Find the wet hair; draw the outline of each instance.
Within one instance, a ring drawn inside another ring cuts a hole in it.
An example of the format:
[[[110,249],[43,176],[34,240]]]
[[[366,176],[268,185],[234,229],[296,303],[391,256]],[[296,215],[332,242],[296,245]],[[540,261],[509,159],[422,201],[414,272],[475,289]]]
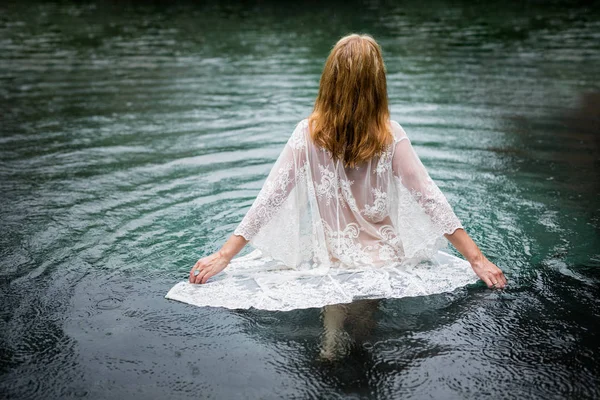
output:
[[[309,117],[309,125],[311,129],[311,137],[317,145],[329,151],[334,159],[343,161],[344,165],[351,167],[362,163],[383,152],[393,139],[389,119],[386,73],[380,46],[370,35],[351,34],[340,39],[335,45],[328,56],[321,76],[319,90],[312,113]]]

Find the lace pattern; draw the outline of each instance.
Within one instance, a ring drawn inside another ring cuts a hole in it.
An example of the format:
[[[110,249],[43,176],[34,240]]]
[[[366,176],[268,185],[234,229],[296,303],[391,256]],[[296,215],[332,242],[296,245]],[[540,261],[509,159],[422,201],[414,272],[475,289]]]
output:
[[[403,129],[396,122],[392,122],[395,138],[394,143],[378,158],[359,168],[346,169],[331,159],[329,152],[317,147],[309,140],[308,124],[306,118],[297,125],[252,206],[234,233],[242,236],[251,241],[262,229],[264,237],[281,238],[291,235],[285,243],[279,240],[261,249],[269,254],[293,251],[285,248],[301,242],[308,246],[318,244],[322,248],[300,251],[315,258],[316,253],[329,255],[328,259],[352,266],[369,264],[380,265],[382,261],[397,261],[402,257],[409,259],[427,259],[446,245],[443,236],[463,227],[444,196],[421,163]],[[305,224],[304,232],[314,239],[300,239],[293,237],[294,233],[300,234],[300,222]],[[275,217],[286,203],[286,214]],[[274,219],[280,220],[280,225],[274,226],[268,222]],[[388,220],[383,232],[381,222]],[[377,179],[368,178],[369,174],[376,175]],[[285,259],[299,258],[289,256]]]
[[[477,281],[477,277],[467,262],[443,252],[438,252],[429,260],[418,265],[394,264],[381,268],[359,269],[336,269],[334,273],[323,273],[313,274],[288,268],[256,250],[246,256],[235,259],[224,272],[210,279],[208,284],[198,285],[181,282],[172,287],[165,297],[174,300],[198,306],[224,307],[231,309],[247,309],[252,308],[276,311],[285,311],[297,309],[318,308],[331,304],[348,303],[358,299],[395,298],[422,296],[451,291]]]
[[[297,124],[251,207],[233,234],[245,237],[260,253],[260,257],[235,259],[223,276],[197,290],[182,286],[170,293],[174,299],[187,299],[195,304],[218,305],[243,308],[287,309],[309,307],[350,301],[354,298],[374,296],[393,297],[434,293],[455,288],[474,280],[474,275],[465,261],[442,254],[439,250],[446,246],[445,235],[463,227],[445,197],[425,169],[401,126],[394,121],[390,122],[396,139],[383,154],[358,167],[347,168],[331,159],[330,153],[316,146],[310,139],[308,121],[304,120]],[[243,300],[225,300],[217,289],[234,293]],[[432,260],[444,278],[440,280],[429,273]],[[207,295],[206,299],[199,300],[199,290]],[[212,301],[211,296],[220,299]]]
[[[372,192],[374,200],[372,205],[366,204],[363,211],[363,215],[370,220],[374,222],[378,222],[384,219],[388,214],[388,198],[387,193],[383,191],[378,188],[372,188]]]

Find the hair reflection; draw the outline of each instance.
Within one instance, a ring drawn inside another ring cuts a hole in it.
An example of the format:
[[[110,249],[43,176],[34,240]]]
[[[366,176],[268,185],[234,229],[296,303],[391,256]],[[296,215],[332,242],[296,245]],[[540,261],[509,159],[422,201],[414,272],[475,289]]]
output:
[[[374,315],[378,308],[381,300],[377,299],[365,299],[355,301],[351,303],[330,305],[323,307],[322,312],[323,326],[324,330],[321,339],[320,359],[330,361],[341,358],[349,354],[352,348],[361,347],[369,338],[376,325]]]

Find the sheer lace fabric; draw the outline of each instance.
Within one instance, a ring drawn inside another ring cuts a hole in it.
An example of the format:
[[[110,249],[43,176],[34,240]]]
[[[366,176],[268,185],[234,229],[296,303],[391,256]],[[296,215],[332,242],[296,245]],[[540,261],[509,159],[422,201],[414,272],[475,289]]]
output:
[[[297,125],[272,169],[256,199],[234,233],[244,237],[259,251],[233,261],[224,272],[204,285],[193,285],[183,282],[172,288],[167,297],[197,305],[209,305],[233,308],[260,308],[278,310],[313,307],[351,301],[356,298],[402,297],[450,291],[477,280],[468,262],[439,251],[447,244],[443,235],[463,227],[442,192],[430,177],[413,148],[407,134],[397,122],[390,121],[395,139],[382,154],[357,167],[347,169],[342,162],[332,160],[328,151],[312,143],[306,118]]]

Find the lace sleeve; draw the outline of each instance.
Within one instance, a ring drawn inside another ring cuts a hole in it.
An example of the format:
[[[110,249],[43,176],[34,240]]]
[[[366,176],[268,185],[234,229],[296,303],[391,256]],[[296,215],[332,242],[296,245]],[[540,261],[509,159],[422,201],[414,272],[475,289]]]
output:
[[[262,227],[268,223],[272,217],[282,206],[299,179],[304,178],[305,150],[306,142],[305,133],[306,119],[297,125],[271,170],[259,194],[241,222],[235,230],[234,235],[243,236],[246,240],[251,241],[258,234]]]
[[[409,139],[404,131],[396,122],[394,128],[396,141],[392,163],[394,173],[404,187],[408,189],[414,198],[431,220],[434,225],[441,234],[452,234],[455,230],[463,227],[444,195],[429,175],[412,146]]]

